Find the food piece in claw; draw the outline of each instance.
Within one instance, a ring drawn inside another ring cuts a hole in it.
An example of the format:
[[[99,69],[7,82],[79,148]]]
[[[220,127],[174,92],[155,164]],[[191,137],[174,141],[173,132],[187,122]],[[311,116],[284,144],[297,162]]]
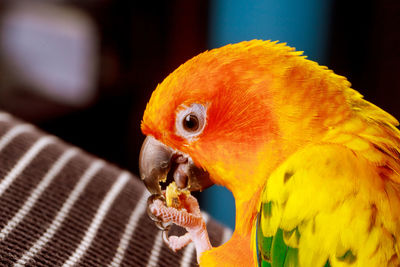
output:
[[[166,205],[169,207],[173,207],[177,209],[180,209],[182,206],[181,199],[182,201],[182,194],[184,194],[187,196],[191,195],[190,194],[190,191],[186,189],[179,189],[174,181],[167,186],[165,195],[166,197]]]
[[[182,197],[179,210],[176,208],[166,206],[166,203],[159,199],[155,199],[153,203],[149,207],[153,215],[159,218],[164,222],[171,222],[186,229],[187,233],[182,236],[172,236],[168,237],[168,230],[164,231],[164,239],[169,247],[174,251],[176,251],[182,248],[191,242],[193,242],[195,246],[197,255],[197,260],[199,261],[200,256],[203,252],[212,248],[208,235],[205,222],[201,214],[197,200],[189,194],[181,193],[180,196]]]

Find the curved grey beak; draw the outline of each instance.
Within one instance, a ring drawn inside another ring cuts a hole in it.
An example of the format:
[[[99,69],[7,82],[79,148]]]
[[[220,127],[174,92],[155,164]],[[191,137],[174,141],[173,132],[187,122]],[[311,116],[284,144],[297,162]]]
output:
[[[196,166],[191,158],[179,151],[174,150],[160,142],[150,135],[145,140],[140,151],[139,164],[140,177],[144,181],[145,185],[151,194],[156,194],[161,195],[161,189],[160,182],[168,183],[174,180],[179,188],[186,188],[191,191],[195,191],[202,190],[214,184],[210,179],[208,172]]]

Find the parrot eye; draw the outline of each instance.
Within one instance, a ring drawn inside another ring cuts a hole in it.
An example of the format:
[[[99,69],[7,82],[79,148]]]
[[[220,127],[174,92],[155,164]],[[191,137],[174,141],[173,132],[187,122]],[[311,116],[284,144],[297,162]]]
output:
[[[191,139],[199,135],[203,131],[206,121],[206,106],[199,104],[193,104],[187,108],[185,105],[184,109],[177,114],[176,123],[175,123],[177,134],[187,139]]]
[[[194,132],[198,130],[199,126],[199,121],[195,114],[188,114],[183,120],[183,128],[187,131],[189,132],[190,131]]]

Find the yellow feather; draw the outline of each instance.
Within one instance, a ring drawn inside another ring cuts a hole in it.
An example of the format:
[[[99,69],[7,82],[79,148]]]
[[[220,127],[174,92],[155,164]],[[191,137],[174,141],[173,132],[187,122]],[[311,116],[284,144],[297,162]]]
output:
[[[399,220],[399,210],[395,211],[390,206],[399,201],[399,195],[392,192],[399,189],[398,185],[392,185],[378,178],[374,167],[367,159],[359,158],[350,149],[340,145],[326,144],[307,146],[290,157],[271,174],[262,197],[265,203],[274,202],[271,220],[263,221],[262,228],[264,236],[272,236],[278,227],[285,231],[289,231],[297,227],[300,234],[298,247],[300,266],[323,266],[329,257],[331,266],[349,266],[340,258],[349,251],[357,257],[352,266],[386,266],[392,257],[397,255],[398,242],[393,236],[398,235],[400,229]],[[288,172],[292,173],[290,177],[285,183],[284,176]]]

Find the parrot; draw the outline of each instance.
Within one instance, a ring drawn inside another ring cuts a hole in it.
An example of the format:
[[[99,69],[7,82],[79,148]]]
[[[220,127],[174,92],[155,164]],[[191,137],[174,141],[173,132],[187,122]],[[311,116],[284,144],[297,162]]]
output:
[[[141,149],[139,160],[140,176],[151,193],[148,204],[149,215],[164,232],[164,239],[171,249],[178,250],[193,241],[199,266],[300,266],[304,267],[351,266],[400,266],[400,133],[397,127],[399,123],[393,116],[365,99],[358,91],[352,89],[349,81],[326,67],[308,59],[303,53],[283,42],[264,40],[250,40],[224,46],[206,51],[185,62],[158,84],[146,106],[141,123],[141,130],[146,137]],[[180,207],[166,206],[164,188],[173,181],[181,190],[200,191],[214,184],[226,187],[234,195],[236,216],[234,232],[227,242],[217,247],[212,247],[196,198],[189,194],[182,194]],[[187,233],[182,236],[167,236],[170,223],[186,228]]]

